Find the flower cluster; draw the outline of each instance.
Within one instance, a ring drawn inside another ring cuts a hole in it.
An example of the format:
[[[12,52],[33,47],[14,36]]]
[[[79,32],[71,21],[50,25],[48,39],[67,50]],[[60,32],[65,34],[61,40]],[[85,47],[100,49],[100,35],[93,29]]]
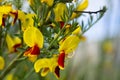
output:
[[[85,38],[82,34],[87,31],[94,23],[93,24],[91,20],[91,23],[87,25],[87,29],[85,29],[86,27],[81,24],[81,25],[77,22],[77,18],[83,15],[81,11],[85,10],[88,6],[88,0],[74,1],[76,0],[28,0],[28,1],[30,8],[29,12],[25,12],[19,7],[13,8],[13,5],[9,2],[1,1],[0,10],[0,31],[1,35],[0,36],[0,40],[1,52],[16,53],[19,55],[16,60],[19,59],[23,58],[28,60],[34,63],[34,69],[36,73],[37,73],[41,72],[41,76],[46,76],[49,72],[53,72],[58,79],[60,76],[60,70],[63,70],[65,66],[65,60],[69,58],[70,54],[74,55],[73,54],[75,50],[78,46],[80,42],[85,40]],[[1,67],[0,65],[0,70],[4,68],[4,60],[0,55],[0,61]],[[5,45],[1,43],[6,43],[7,45],[7,49],[4,49]],[[0,79],[6,75],[6,73],[3,73]],[[15,60],[14,63],[12,64],[15,64]],[[22,53],[21,55],[19,54]],[[3,55],[5,54],[0,54]]]

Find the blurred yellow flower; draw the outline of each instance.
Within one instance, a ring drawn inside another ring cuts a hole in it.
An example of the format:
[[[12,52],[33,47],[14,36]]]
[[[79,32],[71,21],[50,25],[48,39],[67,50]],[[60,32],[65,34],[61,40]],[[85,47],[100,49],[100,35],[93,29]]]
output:
[[[1,3],[3,0],[0,0]]]
[[[111,53],[113,50],[113,43],[109,40],[108,40],[104,42],[103,45],[103,50],[107,53]]]
[[[64,13],[65,12],[67,8],[66,9],[66,4],[62,3],[58,3],[58,5],[57,3],[54,9],[55,17],[55,21],[62,21],[61,17],[63,17]]]
[[[1,6],[0,7],[0,25],[4,26],[3,17],[6,18],[4,16],[8,15],[12,10],[12,6],[10,5],[3,5]]]
[[[56,56],[51,57],[53,58],[44,58],[40,59],[35,62],[34,67],[35,71],[38,72],[42,69],[41,76],[45,76],[49,73],[47,72],[53,72],[58,79],[60,77],[59,72],[60,68],[59,70],[58,63],[58,57]]]
[[[24,31],[23,36],[24,42],[31,48],[29,48],[24,52],[24,56],[28,56],[31,61],[34,62],[36,60],[37,54],[38,56],[40,52],[40,48],[44,47],[43,46],[43,36],[39,29],[35,27],[29,27]]]
[[[21,21],[22,31],[24,31],[29,27],[30,27],[34,26],[34,22],[33,18],[37,16],[36,15],[31,13],[26,14],[23,12],[19,10],[18,11],[18,19],[22,20]]]
[[[18,78],[11,73],[9,74],[5,77],[5,80],[18,80]]]
[[[5,64],[4,58],[1,56],[0,57],[0,70],[2,70],[4,68]]]
[[[9,52],[16,52],[17,50],[15,49],[21,46],[21,39],[18,37],[11,37],[8,33],[6,37],[6,41],[8,48]]]

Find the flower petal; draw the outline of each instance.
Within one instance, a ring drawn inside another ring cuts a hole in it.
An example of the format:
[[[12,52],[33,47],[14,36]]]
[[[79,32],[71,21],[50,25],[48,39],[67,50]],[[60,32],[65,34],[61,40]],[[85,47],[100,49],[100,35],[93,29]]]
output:
[[[64,42],[60,44],[59,52],[60,51],[65,51],[65,55],[66,54],[70,53],[75,50],[78,45],[80,41],[79,37],[75,35],[73,35],[68,37],[63,41]]]
[[[6,37],[6,42],[10,53],[11,52],[16,52],[16,48],[20,47],[21,45],[21,39],[18,37],[14,37],[12,38],[8,33]]]
[[[63,50],[59,55],[58,60],[58,64],[60,69],[64,69],[64,66],[65,54]]]
[[[0,70],[2,70],[4,68],[5,64],[4,58],[1,56],[0,57]]]
[[[78,5],[77,10],[78,11],[82,11],[87,8],[88,4],[88,0],[82,0],[82,2]]]
[[[25,42],[28,46],[33,47],[36,43],[40,49],[41,48],[43,47],[43,36],[39,29],[38,29],[35,27],[30,27],[26,29],[23,35],[24,42]]]
[[[41,59],[40,59],[35,62],[34,67],[35,71],[38,72],[43,68],[49,68],[50,66],[49,59],[45,58]]]
[[[62,21],[61,16],[62,18],[66,9],[66,4],[62,3],[58,3],[54,9],[55,17],[55,21]]]
[[[38,46],[36,45],[34,46],[29,48],[25,51],[24,56],[35,55],[36,55],[36,56],[40,54],[40,50]]]
[[[60,78],[60,69],[57,65],[54,72],[54,73],[57,78]]]
[[[43,68],[41,74],[41,76],[46,76],[50,70],[49,68]]]
[[[12,11],[12,5],[2,5],[4,6],[0,6],[0,13],[7,14],[11,11]]]
[[[78,35],[82,33],[81,28],[79,25],[72,33],[73,34]]]

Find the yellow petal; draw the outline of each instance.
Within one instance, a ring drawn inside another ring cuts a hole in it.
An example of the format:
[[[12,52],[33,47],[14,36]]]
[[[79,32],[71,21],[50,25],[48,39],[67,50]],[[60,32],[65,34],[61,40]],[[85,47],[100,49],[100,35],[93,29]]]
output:
[[[78,45],[80,41],[79,37],[74,35],[68,37],[62,42],[64,43],[61,43],[59,50],[60,51],[65,51],[66,54],[70,53],[74,51]]]
[[[62,18],[66,9],[66,4],[62,3],[58,3],[55,7],[54,9],[55,17],[55,21],[62,21],[61,16]]]
[[[4,6],[0,6],[0,13],[7,14],[11,11],[12,11],[12,6],[10,5],[2,5]]]
[[[54,0],[40,0],[42,4],[44,2],[45,3],[49,6],[52,6],[54,2]]]
[[[71,33],[77,35],[81,34],[81,27],[79,25],[76,30],[75,28],[75,30]]]
[[[78,5],[76,10],[78,11],[82,11],[87,8],[88,4],[88,0],[82,0],[82,2]]]
[[[42,68],[49,68],[50,73],[51,72],[54,72],[54,70],[58,63],[57,64],[58,59],[57,56],[55,56],[51,58],[43,58],[36,61],[34,65],[34,68],[36,72],[39,72]],[[43,73],[41,74],[46,74],[47,72]],[[44,72],[44,69],[43,70]],[[48,70],[49,69],[47,69],[47,70]]]
[[[13,42],[14,40],[14,44],[20,44],[21,43],[21,39],[18,37],[14,37]]]
[[[32,62],[35,62],[37,58],[37,55],[28,55],[28,60]]]
[[[40,49],[41,48],[43,47],[43,36],[39,29],[35,27],[30,27],[26,29],[23,35],[24,42],[29,46],[31,47],[35,45],[36,43]]]
[[[3,15],[4,14],[0,13],[0,27],[2,24],[2,19]]]
[[[41,76],[46,76],[50,70],[49,68],[44,68],[43,70],[42,68]]]
[[[69,19],[73,19],[77,17],[78,16],[77,13],[73,12],[71,18]]]
[[[25,13],[23,11],[19,10],[18,11],[18,19],[22,20],[21,21],[25,19]]]
[[[21,39],[18,37],[16,37],[12,38],[8,33],[6,37],[6,42],[10,53],[11,52],[15,52],[15,48],[18,48],[14,46],[20,44],[21,44]]]
[[[4,58],[1,56],[0,57],[0,70],[2,70],[4,68],[5,64]]]
[[[6,80],[13,80],[13,74],[9,74],[6,76]]]
[[[44,59],[40,59],[35,62],[34,67],[35,71],[38,72],[43,68],[49,68],[50,65],[49,60],[48,58],[42,58]]]
[[[33,17],[37,17],[36,16],[35,14],[26,14],[23,18],[22,20],[21,18],[22,30],[22,31],[26,30],[29,26],[30,27],[34,26],[34,22]]]
[[[9,74],[5,77],[5,80],[18,80],[18,77],[11,73]]]

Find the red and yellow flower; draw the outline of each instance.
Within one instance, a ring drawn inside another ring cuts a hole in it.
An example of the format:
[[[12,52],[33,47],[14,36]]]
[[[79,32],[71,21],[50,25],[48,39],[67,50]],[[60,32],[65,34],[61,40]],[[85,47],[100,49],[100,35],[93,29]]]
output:
[[[30,60],[34,62],[39,54],[40,54],[40,50],[43,46],[43,36],[39,29],[35,27],[28,27],[24,32],[23,36],[24,42],[30,47],[24,52],[24,56],[27,56],[29,59]]]
[[[7,17],[9,15],[13,17],[14,17],[13,25],[16,21],[18,16],[17,9],[16,11],[12,9],[12,5],[3,5],[1,6],[0,7],[0,25],[5,26],[5,20]]]
[[[21,39],[18,37],[11,37],[8,33],[6,37],[6,41],[8,48],[8,49],[10,53],[15,52],[17,52],[16,48],[20,47],[21,45]]]
[[[39,59],[35,62],[34,67],[35,71],[38,72],[42,69],[41,74],[41,76],[45,76],[49,73],[47,72],[53,72],[58,79],[60,76],[60,72],[59,74],[60,69],[58,65],[58,57],[59,56],[55,55],[51,58],[45,58]]]

